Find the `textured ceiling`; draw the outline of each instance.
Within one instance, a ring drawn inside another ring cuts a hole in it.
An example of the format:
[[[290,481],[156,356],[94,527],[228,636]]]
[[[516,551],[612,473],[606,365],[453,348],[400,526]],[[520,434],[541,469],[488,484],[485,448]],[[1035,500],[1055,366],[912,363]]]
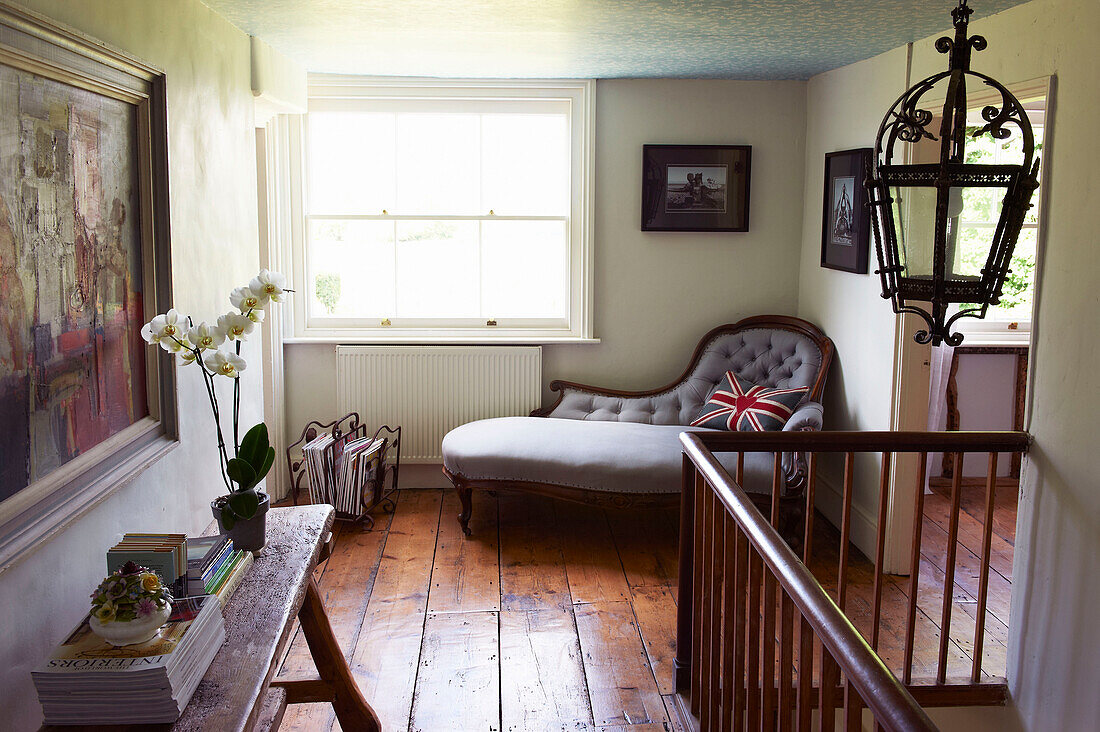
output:
[[[260,38],[311,71],[378,75],[489,78],[567,78],[678,77],[755,79],[805,79],[817,73],[869,57],[949,28],[952,0],[506,0],[202,0],[241,29]],[[971,0],[975,20],[1019,4],[1024,0]]]

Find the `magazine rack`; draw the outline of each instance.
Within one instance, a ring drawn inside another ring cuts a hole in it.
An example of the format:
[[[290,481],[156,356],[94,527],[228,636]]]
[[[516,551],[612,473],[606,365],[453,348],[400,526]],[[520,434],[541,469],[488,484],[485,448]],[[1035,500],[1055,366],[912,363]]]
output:
[[[393,512],[394,506],[391,496],[397,490],[400,460],[401,427],[382,425],[374,433],[371,440],[383,438],[376,465],[362,477],[361,503],[356,512],[336,510],[336,520],[366,521],[372,529],[375,521],[370,512],[380,504],[386,512]],[[307,472],[303,448],[327,430],[332,437],[334,442],[324,449],[330,456],[335,447],[367,435],[366,425],[361,424],[358,412],[351,412],[332,422],[309,421],[303,430],[298,440],[288,446],[286,450],[287,465],[290,473],[293,502],[297,506],[303,480]],[[335,484],[335,475],[329,474],[329,479]],[[334,461],[330,459],[327,464],[334,465]]]

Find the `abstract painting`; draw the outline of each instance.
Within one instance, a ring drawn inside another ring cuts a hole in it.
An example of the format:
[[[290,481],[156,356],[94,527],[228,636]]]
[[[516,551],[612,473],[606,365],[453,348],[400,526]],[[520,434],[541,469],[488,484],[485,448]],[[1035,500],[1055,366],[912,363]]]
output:
[[[144,345],[138,332],[144,322],[142,242],[137,108],[132,104],[12,67],[0,64],[0,427],[0,502],[149,415]]]

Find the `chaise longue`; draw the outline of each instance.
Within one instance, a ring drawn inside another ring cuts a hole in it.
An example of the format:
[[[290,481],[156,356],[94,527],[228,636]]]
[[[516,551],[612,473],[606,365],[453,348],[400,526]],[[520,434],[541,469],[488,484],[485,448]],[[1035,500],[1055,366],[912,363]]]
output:
[[[520,491],[606,507],[645,507],[678,505],[681,481],[682,455],[678,435],[685,431],[706,431],[706,427],[690,427],[731,372],[740,380],[773,388],[807,388],[782,430],[821,430],[823,410],[820,400],[834,348],[831,341],[813,324],[791,316],[754,316],[710,330],[699,342],[684,373],[671,384],[648,391],[624,391],[555,380],[549,388],[560,395],[551,407],[534,410],[529,417],[506,417],[480,420],[459,426],[446,435],[442,444],[444,471],[457,490],[461,505],[459,520],[465,534],[469,536],[473,489]],[[742,486],[762,510],[771,504],[773,455],[768,453],[746,453]],[[782,459],[783,479],[781,502],[796,511],[806,480],[805,456],[787,453]],[[737,454],[729,453],[716,456],[733,473]]]

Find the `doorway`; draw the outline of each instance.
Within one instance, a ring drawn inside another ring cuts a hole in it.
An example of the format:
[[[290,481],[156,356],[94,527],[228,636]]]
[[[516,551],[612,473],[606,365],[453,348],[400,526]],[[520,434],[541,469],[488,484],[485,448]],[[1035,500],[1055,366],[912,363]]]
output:
[[[1000,305],[990,307],[984,319],[963,318],[955,324],[965,339],[959,347],[920,345],[912,337],[923,324],[916,315],[900,315],[896,335],[892,430],[1021,430],[1026,428],[1027,392],[1031,368],[1030,349],[1036,284],[1042,249],[1042,215],[1047,162],[1043,147],[1051,121],[1053,76],[1007,86],[1027,111],[1035,137],[1035,154],[1041,159],[1040,182],[1016,246]],[[899,455],[893,467],[885,562],[886,571],[905,575],[909,570],[916,490],[950,496],[954,468],[953,461],[938,453],[927,457],[924,485],[919,485],[919,456]],[[983,256],[981,248],[996,223],[997,202],[977,189],[963,199],[951,221],[956,261],[963,263]],[[1019,460],[1000,455],[998,466],[996,524],[1014,526],[1020,471]],[[1020,134],[1001,141],[986,135],[966,147],[967,162],[993,163],[1019,160]],[[986,466],[975,459],[962,465],[961,489],[964,505],[969,494],[984,495]],[[1000,95],[978,93],[968,95],[968,130],[983,125],[983,108],[1000,105]],[[938,162],[939,141],[924,141],[910,147],[910,162]]]

